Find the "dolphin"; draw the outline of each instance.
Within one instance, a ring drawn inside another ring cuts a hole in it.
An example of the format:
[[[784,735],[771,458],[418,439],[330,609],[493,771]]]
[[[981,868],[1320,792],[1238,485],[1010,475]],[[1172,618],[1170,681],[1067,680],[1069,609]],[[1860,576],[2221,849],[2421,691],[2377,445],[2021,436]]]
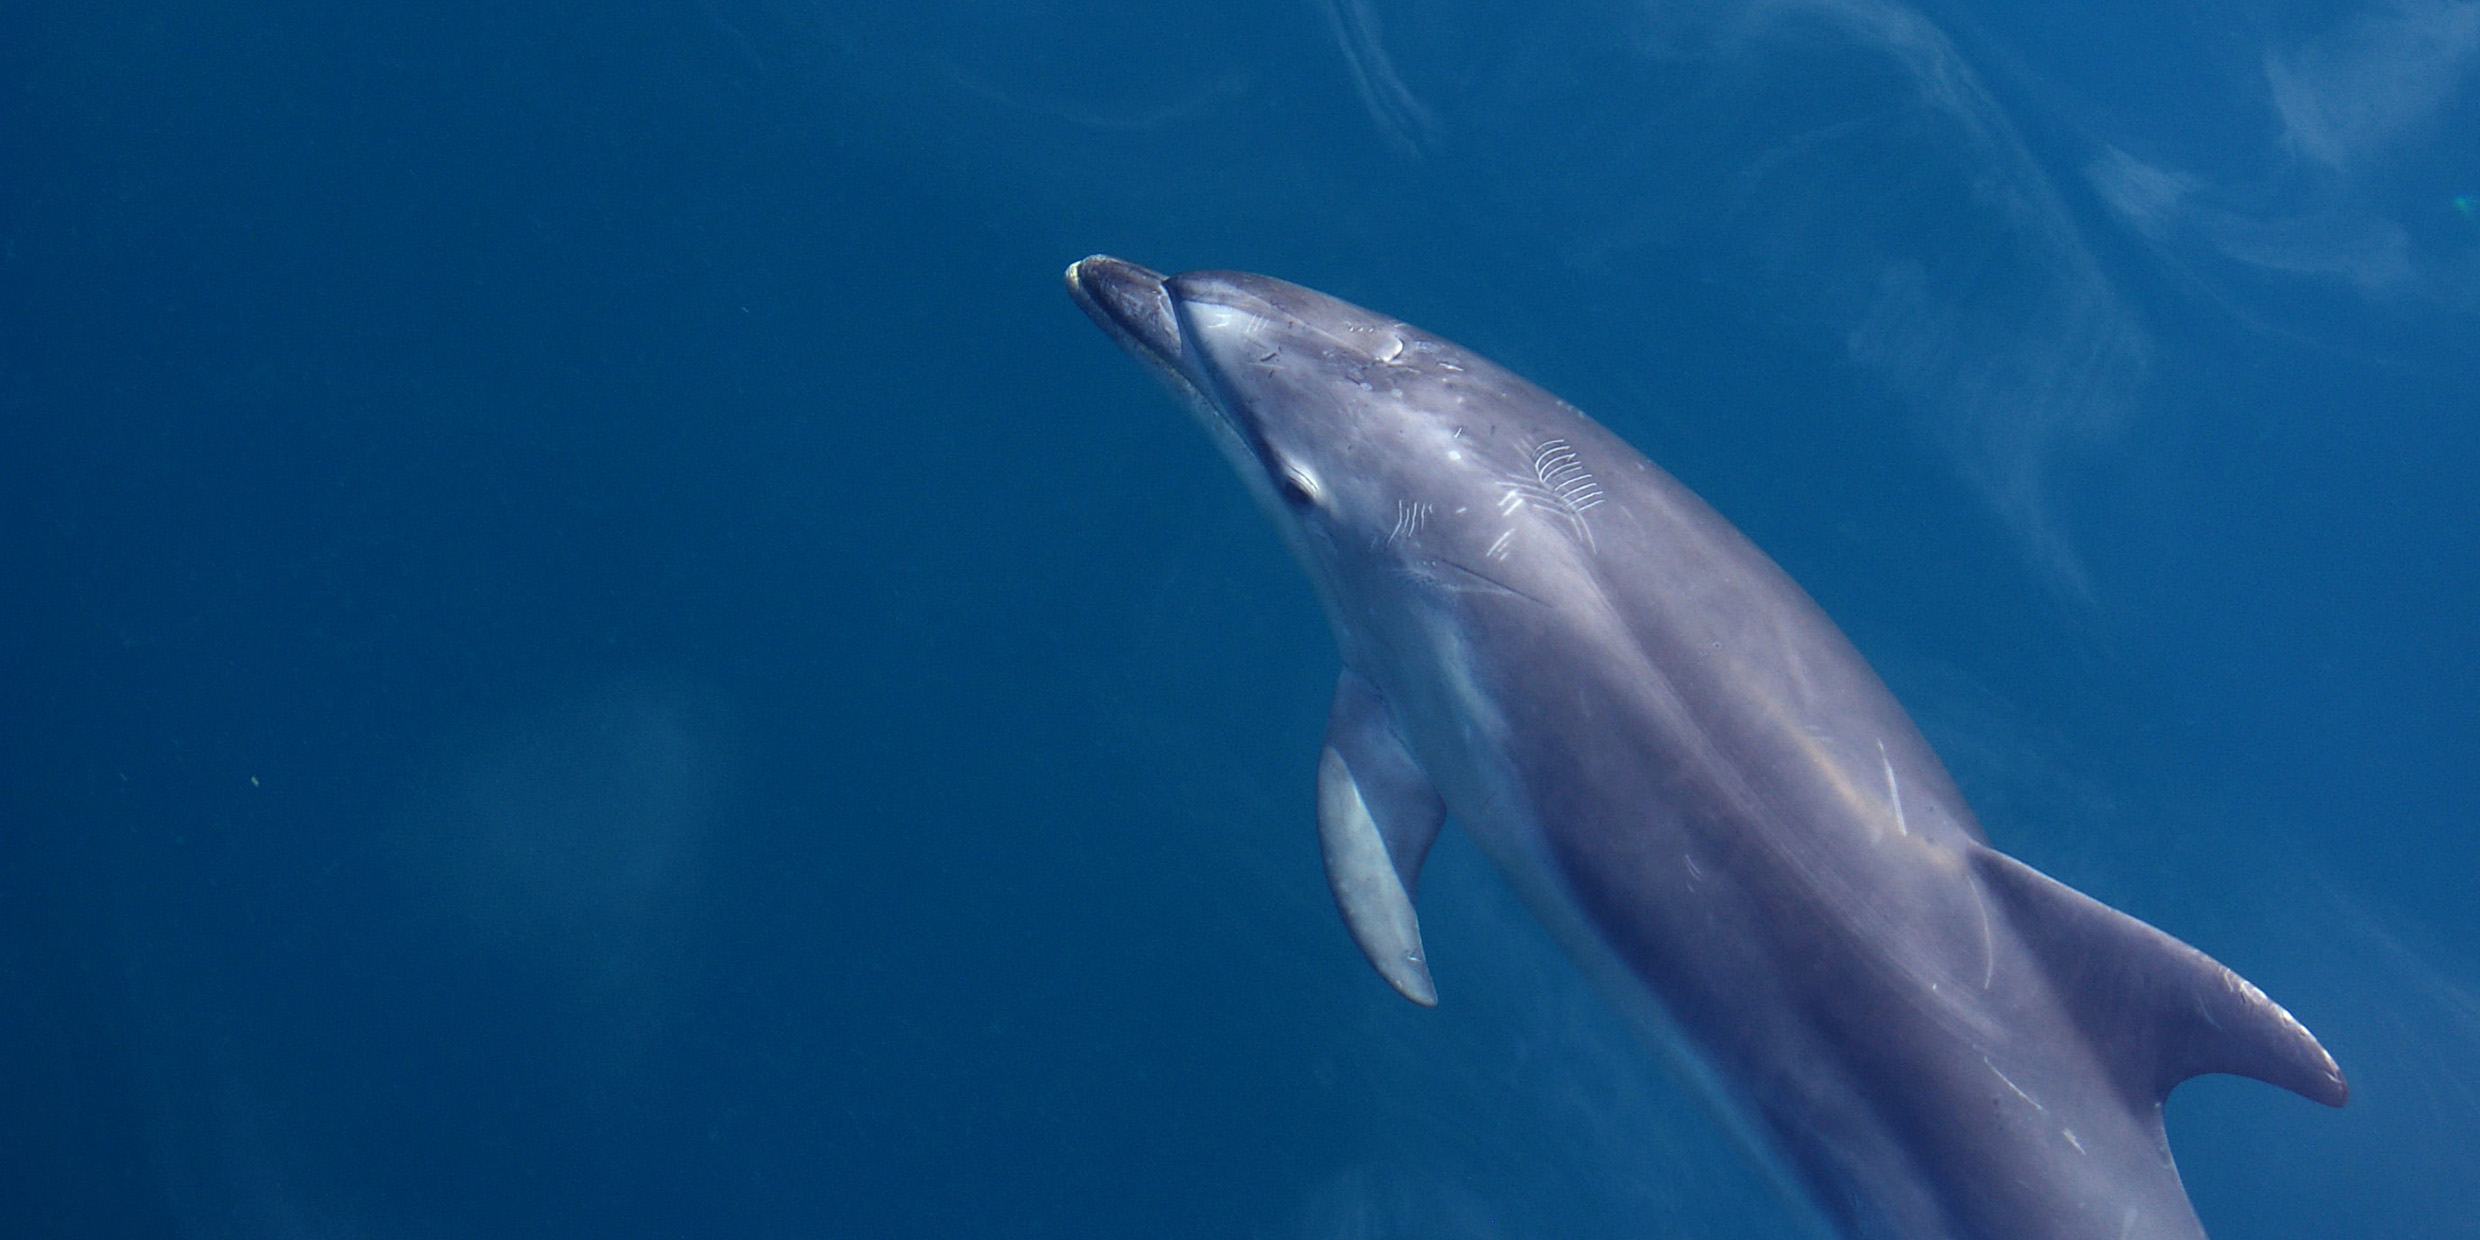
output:
[[[1387,983],[1419,1005],[1437,1002],[1413,899],[1425,854],[1452,815],[1585,972],[1841,1236],[1893,1240],[2197,1240],[2204,1235],[2169,1154],[2161,1110],[2171,1088],[2203,1072],[2243,1074],[2337,1107],[2349,1093],[2337,1063],[2285,1009],[2204,953],[1996,851],[1927,741],[1848,639],[1774,562],[1690,490],[1577,409],[1487,359],[1393,318],[1266,276],[1208,270],[1170,276],[1100,255],[1068,268],[1068,291],[1089,317],[1169,388],[1208,431],[1313,581],[1343,663],[1316,772],[1316,819],[1329,885],[1351,936]]]

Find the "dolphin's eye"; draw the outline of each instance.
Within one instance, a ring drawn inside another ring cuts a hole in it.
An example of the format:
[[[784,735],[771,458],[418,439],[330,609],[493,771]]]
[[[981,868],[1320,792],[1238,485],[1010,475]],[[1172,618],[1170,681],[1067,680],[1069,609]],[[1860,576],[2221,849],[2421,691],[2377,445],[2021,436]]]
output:
[[[1314,476],[1297,466],[1285,465],[1275,471],[1277,486],[1287,502],[1296,508],[1316,507],[1323,498],[1323,490]]]

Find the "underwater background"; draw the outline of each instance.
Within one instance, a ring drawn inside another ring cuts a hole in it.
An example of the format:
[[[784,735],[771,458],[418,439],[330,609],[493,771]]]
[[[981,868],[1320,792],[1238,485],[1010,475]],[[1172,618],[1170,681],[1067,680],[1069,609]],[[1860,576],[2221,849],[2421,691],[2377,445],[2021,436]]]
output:
[[[1335,655],[1306,583],[1200,433],[1068,302],[1059,272],[1082,254],[1273,273],[1400,316],[1509,364],[1598,417],[1714,502],[1824,603],[1923,724],[2004,850],[2225,960],[2314,1028],[2354,1082],[2341,1112],[2229,1077],[2182,1087],[2168,1124],[2192,1198],[2216,1239],[2480,1236],[2480,1],[2002,4],[1965,0],[869,4],[696,0],[422,4],[18,0],[0,7],[0,1224],[6,1236],[1782,1237],[1798,1217],[1593,995],[1452,827],[1421,891],[1442,1006],[1419,1011],[1379,982],[1339,927],[1319,870],[1309,795]]]

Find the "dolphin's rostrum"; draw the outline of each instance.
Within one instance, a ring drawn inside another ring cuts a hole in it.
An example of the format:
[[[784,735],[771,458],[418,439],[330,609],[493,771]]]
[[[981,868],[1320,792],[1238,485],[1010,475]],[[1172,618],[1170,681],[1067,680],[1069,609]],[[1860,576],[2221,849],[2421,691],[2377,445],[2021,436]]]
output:
[[[1185,402],[1221,447],[1314,581],[1344,664],[1317,773],[1316,815],[1331,888],[1353,938],[1389,983],[1419,1004],[1437,1000],[1412,901],[1423,858],[1448,815],[1469,832],[1566,948],[1639,1025],[1706,1081],[1842,1235],[1907,1240],[2192,1240],[2203,1235],[2167,1151],[2161,1104],[2175,1084],[2207,1071],[2249,1075],[2334,1106],[2348,1096],[2339,1068],[2304,1028],[2254,987],[2200,952],[1994,851],[1939,760],[1858,652],[1795,582],[1700,499],[1592,420],[1507,370],[1417,328],[1291,284],[1256,275],[1199,271],[1171,277],[1100,255],[1069,268],[1069,290],[1086,313]]]

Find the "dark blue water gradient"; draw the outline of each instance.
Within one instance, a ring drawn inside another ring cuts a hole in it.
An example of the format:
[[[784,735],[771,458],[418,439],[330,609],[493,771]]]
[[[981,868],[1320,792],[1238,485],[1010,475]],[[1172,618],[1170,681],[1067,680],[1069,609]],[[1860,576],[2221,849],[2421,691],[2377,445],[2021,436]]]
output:
[[[2480,162],[2480,9],[2446,0],[2359,7],[1597,4],[855,6],[718,0],[702,4],[7,6],[0,18],[0,1050],[0,1229],[14,1235],[1786,1236],[1791,1217],[1705,1114],[1634,1046],[1452,831],[1422,893],[1444,1005],[1402,1005],[1353,954],[1317,876],[1307,788],[1334,658],[1305,586],[1200,438],[1065,301],[1056,273],[1082,253],[1268,271],[1400,314],[1507,361],[1610,423],[1728,512],[1826,603],[1923,721],[2005,848],[2231,962],[2320,1031],[2358,1091],[2338,1114],[2244,1081],[2197,1081],[2171,1104],[2171,1135],[2216,1237],[2480,1236],[2480,921],[2473,617],[2480,614]]]

